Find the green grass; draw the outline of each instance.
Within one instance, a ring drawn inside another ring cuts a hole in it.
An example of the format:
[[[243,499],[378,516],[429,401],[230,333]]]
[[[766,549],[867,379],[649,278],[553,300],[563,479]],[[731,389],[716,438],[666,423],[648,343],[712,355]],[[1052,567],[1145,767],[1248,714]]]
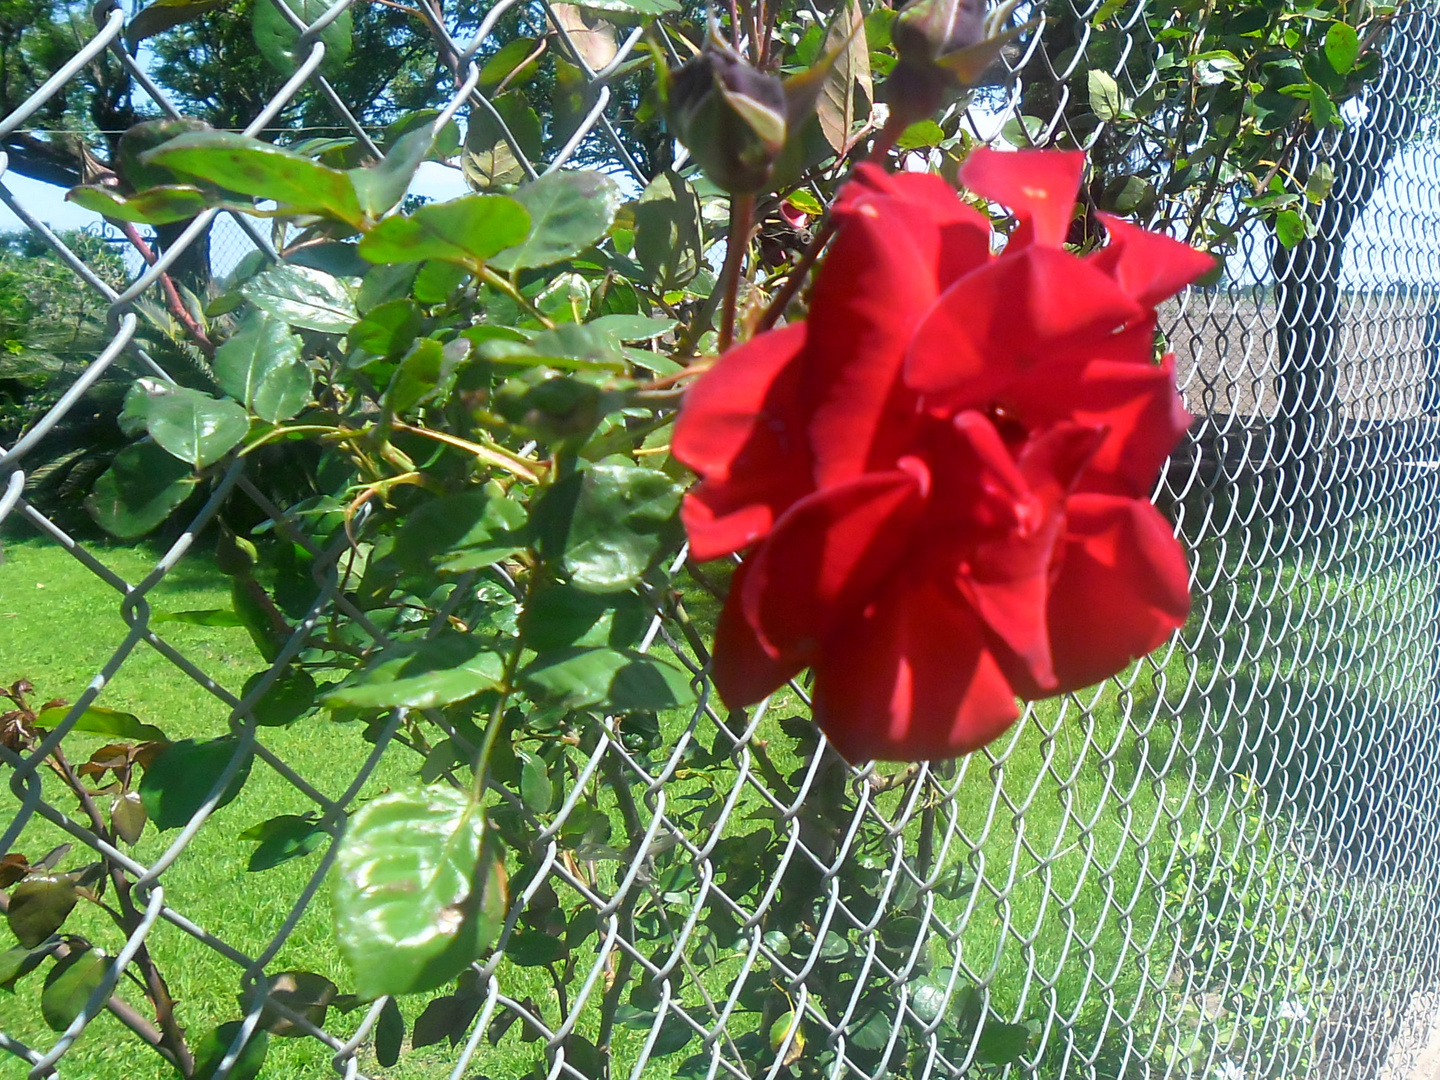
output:
[[[1194,883],[1173,889],[1177,844],[1191,835],[1228,847],[1262,839],[1228,797],[1224,778],[1205,799],[1191,796],[1192,779],[1210,760],[1193,733],[1176,732],[1149,674],[1141,674],[1130,693],[1109,686],[1086,695],[1086,707],[1045,702],[988,753],[973,757],[938,812],[942,835],[948,821],[958,830],[942,857],[947,868],[971,865],[983,878],[971,896],[939,901],[935,916],[954,933],[954,944],[931,950],[943,965],[957,954],[987,988],[995,1011],[1006,1018],[1041,1019],[1053,1011],[1071,1025],[1074,1046],[1088,1056],[1117,1024],[1112,1012],[1142,1031],[1165,1005],[1167,966]],[[37,700],[77,697],[127,636],[117,594],[54,544],[29,540],[8,544],[0,578],[0,680],[30,679]],[[241,796],[217,813],[163,877],[167,901],[193,921],[253,957],[268,947],[319,862],[315,854],[254,875],[244,867],[251,845],[234,843],[234,833],[277,814],[304,812],[313,804],[285,779],[258,760]],[[98,701],[133,713],[175,738],[216,736],[226,732],[227,708],[162,656],[141,642]],[[164,922],[149,937],[152,953],[170,981],[192,1039],[237,1015],[241,968]],[[325,795],[338,797],[370,750],[356,726],[330,723],[322,712],[287,728],[264,728],[260,740]],[[66,1057],[66,1076],[148,1079],[171,1076],[166,1066],[107,1015],[100,1016]],[[233,694],[265,664],[242,629],[164,623],[160,633]],[[331,939],[327,892],[323,887],[266,970],[315,970],[347,990],[350,982]],[[191,555],[149,595],[155,612],[228,607],[228,582],[203,556]],[[23,980],[15,997],[0,995],[0,1029],[41,1050],[54,1038],[38,1017],[39,975]],[[272,1039],[267,1076],[332,1076],[328,1048],[310,1039]],[[495,1048],[484,1042],[472,1067],[498,1080],[526,1073],[543,1044],[520,1042],[517,1027]],[[507,964],[499,970],[503,992],[519,1000],[531,995],[552,1021],[557,998],[542,970]],[[399,1066],[378,1071],[392,1080],[445,1075],[458,1052],[444,1044],[403,1054]],[[759,734],[776,746],[775,765],[785,775],[801,767],[777,721],[801,710],[788,694],[777,697]],[[109,567],[133,583],[144,577],[159,553],[147,547],[90,546]],[[419,759],[400,748],[387,755],[361,796],[412,782]],[[114,951],[120,936],[95,908],[81,908],[65,926]],[[721,941],[719,955],[699,978],[708,993],[723,997],[741,962]],[[28,824],[18,849],[35,858],[63,839],[60,829],[37,819]],[[750,790],[722,830],[727,838],[753,831],[763,800]],[[1186,684],[1188,657],[1176,652],[1159,682],[1167,696]],[[175,836],[146,828],[135,857],[153,861]],[[628,1067],[638,1053],[644,1032],[621,1031],[616,1057]],[[105,740],[74,734],[65,741],[71,759],[80,759]],[[667,790],[672,815],[701,780],[680,779]],[[326,1029],[344,1039],[363,1014],[332,1015]],[[699,986],[692,978],[680,990],[694,1015],[704,1015]],[[594,1033],[597,991],[581,1017],[579,1032]],[[55,807],[71,807],[56,781],[47,781],[46,796]],[[659,1078],[699,1044],[646,1070]],[[714,618],[713,606],[691,597],[702,629]],[[599,863],[599,883],[612,888],[618,864]],[[0,1058],[0,1078],[24,1073],[9,1056]],[[594,955],[593,937],[576,970],[582,980]],[[669,716],[661,732],[672,740],[683,720]],[[878,797],[880,810],[893,814],[898,793]],[[426,1001],[405,1002],[406,1019],[412,1022]],[[613,801],[601,792],[598,804],[620,823]],[[737,1014],[736,1032],[756,1022],[755,1014]],[[372,1074],[379,1068],[367,1048],[361,1067]]]
[[[27,679],[35,685],[35,701],[77,698],[127,636],[118,594],[53,543],[7,542],[0,578],[0,680]],[[239,798],[217,812],[162,877],[167,902],[199,925],[252,957],[268,947],[319,862],[318,853],[252,875],[244,866],[253,845],[234,843],[232,834],[279,813],[302,813],[315,805],[288,781],[258,760]],[[226,734],[227,708],[158,652],[142,642],[99,697],[98,704],[129,711],[175,738],[206,738]],[[239,1016],[240,966],[164,921],[147,938],[152,955],[169,982],[193,1044],[209,1028]],[[360,739],[357,726],[330,724],[321,713],[285,729],[264,729],[261,741],[326,796],[338,797],[372,748]],[[106,1013],[90,1025],[65,1060],[68,1076],[138,1080],[172,1077],[174,1072]],[[266,666],[243,629],[164,623],[158,631],[219,684],[237,696],[247,677]],[[327,889],[321,888],[267,970],[311,969],[347,988],[348,979],[332,939]],[[156,612],[229,607],[228,581],[204,557],[191,556],[149,595]],[[47,1049],[55,1037],[40,1020],[38,973],[23,980],[15,997],[0,994],[0,1028],[34,1048]],[[267,1076],[332,1076],[328,1048],[310,1039],[272,1039]],[[133,584],[144,578],[158,556],[157,549],[91,544],[102,562]],[[117,930],[98,910],[82,904],[64,927],[113,952],[123,943]],[[402,753],[387,755],[361,796],[410,782],[416,762]],[[34,818],[15,847],[35,859],[66,838],[58,827]],[[396,1079],[434,1076],[449,1048],[416,1051],[385,1075]],[[133,854],[144,863],[157,858],[177,835],[148,828]],[[76,734],[66,738],[66,753],[80,761],[106,739]],[[344,1038],[363,1013],[330,1016],[328,1028]],[[66,810],[74,806],[55,779],[45,785],[47,801]],[[0,1054],[0,1077],[23,1075],[18,1059]],[[142,996],[126,990],[123,995],[144,1011]],[[412,1021],[423,1001],[406,1006]],[[64,868],[81,862],[73,852]]]

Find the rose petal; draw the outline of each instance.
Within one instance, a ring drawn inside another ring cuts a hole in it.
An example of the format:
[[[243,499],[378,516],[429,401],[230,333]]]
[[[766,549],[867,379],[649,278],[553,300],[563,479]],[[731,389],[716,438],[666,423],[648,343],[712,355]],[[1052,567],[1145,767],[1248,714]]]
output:
[[[951,192],[943,216],[932,207],[939,193],[932,184],[900,184],[897,177],[884,182],[887,190],[898,187],[908,198],[869,193],[848,201],[837,236],[817,278],[809,317],[802,399],[813,406],[810,429],[817,487],[842,482],[868,471],[892,468],[911,440],[917,415],[916,398],[899,377],[911,335],[945,285],[961,272],[988,261],[988,229],[968,220],[963,206]]]
[[[1215,265],[1214,257],[1164,234],[1148,231],[1112,215],[1101,213],[1099,217],[1109,233],[1108,245],[1089,257],[1088,262],[1113,277],[1134,300],[1143,307],[1153,307],[1212,270]]]
[[[856,213],[869,196],[882,195],[921,214],[937,229],[940,243],[935,263],[937,283],[940,291],[960,277],[988,261],[990,254],[991,223],[986,217],[961,200],[953,187],[939,176],[928,173],[889,173],[874,163],[866,162],[858,167],[853,178],[840,192],[833,213],[842,220]]]
[[[990,650],[979,619],[961,599],[925,580],[901,580],[828,642],[815,666],[814,711],[816,720],[841,755],[853,763],[872,759],[917,761],[955,757],[984,746],[1002,734],[1018,716],[1015,696]]]
[[[1030,428],[1042,428],[1063,420],[1105,429],[1105,434],[1090,461],[1076,490],[1141,498],[1148,497],[1160,468],[1189,427],[1192,420],[1175,388],[1174,357],[1168,355],[1160,365],[1122,360],[1099,359],[1080,365],[1059,363],[1035,368],[1006,391],[1004,407]]]
[[[893,575],[897,563],[911,545],[911,531],[922,509],[921,488],[926,478],[898,471],[871,475],[806,496],[787,511],[767,539],[751,556],[741,600],[746,621],[756,630],[761,644],[772,657],[786,657],[809,663],[842,619],[848,618],[868,602],[877,585]]]
[[[808,449],[798,397],[800,371],[797,359],[804,342],[803,324],[765,333],[725,355],[687,390],[671,446],[674,456],[706,479],[687,496],[681,512],[695,559],[703,561],[741,550],[765,536],[781,512],[811,489]]]
[[[1074,256],[1055,248],[1031,247],[1013,256],[1004,256],[957,281],[933,306],[912,336],[905,362],[904,379],[913,390],[936,397],[925,405],[950,410],[983,406],[1051,350],[1072,348],[1089,339],[1103,340],[1110,332],[1142,314],[1141,309],[1110,278]]]
[[[1026,697],[1081,689],[1122,671],[1134,659],[1153,651],[1184,623],[1189,610],[1189,570],[1185,553],[1163,516],[1147,501],[1104,495],[1072,495],[1067,506],[1065,542],[1058,576],[1052,587],[1048,612],[1052,651],[1058,684],[1053,690],[1026,686],[1017,678],[1017,689]]]
[[[713,645],[711,672],[714,686],[728,708],[739,708],[757,703],[782,686],[802,670],[805,663],[773,658],[761,645],[754,629],[744,618],[741,601],[749,565],[743,562],[733,574],[729,594],[719,620]]]
[[[676,458],[707,479],[726,479],[736,472],[759,471],[784,462],[805,450],[798,399],[800,371],[798,358],[806,341],[804,323],[766,332],[726,354],[688,387],[676,424],[671,449]]]
[[[1019,465],[1030,494],[1025,520],[1009,532],[976,545],[956,577],[957,585],[990,631],[1006,645],[1026,667],[1030,678],[1038,688],[1055,685],[1047,621],[1047,607],[1054,550],[1063,528],[1066,497],[1103,435],[1098,430],[1068,423],[1059,424],[1031,438],[1021,452]]]
[[[1047,150],[997,151],[981,146],[971,152],[960,172],[960,180],[972,192],[1008,207],[1023,221],[1029,224],[1034,244],[1060,248],[1068,233],[1085,164],[1085,153]]]

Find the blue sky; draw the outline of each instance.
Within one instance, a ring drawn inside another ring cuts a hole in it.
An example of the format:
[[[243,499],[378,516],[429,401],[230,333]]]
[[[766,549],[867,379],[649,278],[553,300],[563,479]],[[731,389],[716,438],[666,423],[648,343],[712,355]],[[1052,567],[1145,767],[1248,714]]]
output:
[[[1440,284],[1440,140],[1429,140],[1400,152],[1392,161],[1381,186],[1348,240],[1342,275],[1346,286],[1385,284]],[[64,190],[7,171],[0,180],[24,207],[54,229],[98,228],[103,224],[99,215],[64,201]],[[468,191],[458,169],[428,162],[422,166],[410,191],[438,200],[454,198]],[[217,271],[224,273],[249,247],[249,242],[234,223],[222,217],[211,240]],[[1263,229],[1253,234],[1251,265],[1248,270],[1242,257],[1232,260],[1231,276],[1240,280],[1255,280],[1265,267]],[[6,206],[0,205],[0,231],[18,230],[24,226]]]

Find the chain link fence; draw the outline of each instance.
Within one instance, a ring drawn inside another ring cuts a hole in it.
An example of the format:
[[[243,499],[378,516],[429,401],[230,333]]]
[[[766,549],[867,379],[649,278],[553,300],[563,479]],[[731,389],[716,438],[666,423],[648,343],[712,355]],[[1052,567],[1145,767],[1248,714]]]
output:
[[[37,536],[113,589],[124,635],[51,735],[25,756],[1,750],[12,798],[0,852],[42,849],[59,837],[118,866],[141,918],[74,1020],[55,1034],[35,1021],[31,997],[0,995],[0,1076],[150,1075],[154,1058],[125,1055],[112,1004],[142,951],[207,970],[228,993],[182,992],[177,1015],[198,1027],[239,1007],[247,1033],[280,1008],[296,1038],[265,1075],[505,1077],[796,1076],[813,1061],[824,1075],[1416,1079],[1440,1008],[1440,741],[1434,736],[1440,655],[1436,512],[1440,504],[1440,140],[1434,11],[1403,12],[1384,45],[1396,77],[1347,105],[1345,129],[1312,138],[1307,153],[1338,177],[1311,236],[1285,251],[1258,228],[1242,233],[1221,285],[1191,290],[1162,314],[1196,424],[1154,493],[1192,551],[1194,615],[1170,645],[1101,688],[1036,706],[996,745],[954,764],[850,770],[820,742],[790,761],[773,740],[804,717],[804,687],[752,715],[727,714],[709,697],[666,746],[640,751],[616,729],[578,750],[578,772],[628,790],[627,842],[566,844],[567,831],[590,820],[584,781],[542,822],[540,870],[514,883],[502,946],[451,995],[290,1011],[272,976],[300,966],[336,973],[324,912],[331,843],[358,799],[404,779],[391,762],[404,717],[394,715],[352,759],[317,763],[291,733],[256,725],[253,709],[271,683],[241,689],[157,615],[166,583],[209,561],[196,544],[231,491],[245,491],[310,558],[315,594],[303,626],[276,665],[295,655],[304,632],[340,612],[384,640],[348,596],[347,544],[319,549],[235,459],[204,506],[143,575],[123,576],[105,546],[70,534],[27,499],[27,471],[45,443],[123,355],[156,379],[170,376],[139,344],[134,302],[157,293],[162,272],[216,228],[218,211],[205,212],[123,288],[111,288],[7,187],[0,159],[0,199],[109,304],[112,336],[56,405],[0,457],[0,516],[10,537]],[[224,825],[210,799],[184,828],[128,852],[106,843],[41,766],[84,710],[154,654],[188,675],[196,698],[214,699],[241,743],[286,806],[316,822],[325,842],[276,896],[271,878],[194,867]],[[457,78],[446,112],[497,123],[525,175],[598,161],[640,188],[648,180],[621,136],[634,104],[612,100],[610,76],[635,56],[643,30],[619,29],[597,68],[572,9],[499,0],[463,38],[433,21],[439,62]],[[534,161],[482,91],[478,72],[504,16],[519,10],[540,21],[594,88],[573,132],[548,162]],[[125,44],[126,9],[100,4],[93,34],[0,129],[11,134],[108,51],[167,116],[183,116]],[[244,130],[262,132],[308,85],[362,146],[372,139],[326,78],[323,30],[349,8],[340,0],[309,25],[276,4],[303,36],[295,75]],[[1030,84],[1068,85],[1041,49],[1009,54],[1007,72],[965,120],[984,138],[1026,106]],[[275,254],[266,229],[229,216],[208,257],[223,271],[251,250]],[[577,942],[553,983],[508,944],[564,934]],[[646,638],[703,672],[705,658],[683,625],[657,614]],[[1140,5],[1115,9],[1140,54],[1154,47]],[[772,916],[808,893],[801,934],[773,930]],[[397,1025],[418,1054],[394,1065]],[[696,780],[696,751],[721,764]],[[777,843],[747,846],[759,822]],[[205,890],[229,894],[220,919]],[[610,995],[639,986],[617,1012]]]

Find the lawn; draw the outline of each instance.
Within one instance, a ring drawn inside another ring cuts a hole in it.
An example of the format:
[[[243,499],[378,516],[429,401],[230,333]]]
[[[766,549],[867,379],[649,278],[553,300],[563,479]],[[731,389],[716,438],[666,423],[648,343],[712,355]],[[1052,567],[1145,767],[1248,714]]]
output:
[[[1128,691],[1110,684],[1079,699],[1039,706],[1002,741],[941,782],[950,793],[938,806],[936,851],[946,873],[971,870],[979,879],[972,891],[936,901],[932,919],[951,941],[932,950],[942,970],[956,960],[986,989],[996,1016],[1017,1021],[1059,1019],[1049,1027],[1044,1075],[1078,1052],[1123,1076],[1122,1030],[1141,1042],[1178,1008],[1172,981],[1192,968],[1182,937],[1195,921],[1187,909],[1209,889],[1230,887],[1212,852],[1252,849],[1231,872],[1253,879],[1255,864],[1277,875],[1285,865],[1268,851],[1272,829],[1221,779],[1205,798],[1194,797],[1189,780],[1207,761],[1179,732],[1165,696],[1188,684],[1189,657],[1177,650],[1157,680],[1143,668]],[[0,679],[33,682],[36,700],[77,697],[127,636],[117,593],[53,543],[9,541],[0,570]],[[239,798],[220,810],[163,877],[167,903],[252,958],[271,947],[318,864],[318,853],[254,874],[244,865],[253,845],[234,842],[233,834],[280,813],[302,813],[314,805],[294,784],[259,761]],[[102,693],[99,704],[135,713],[173,738],[214,737],[226,732],[227,707],[163,656],[141,642]],[[191,1037],[237,1017],[241,967],[173,926],[162,922],[148,938],[157,964],[169,979]],[[262,742],[320,792],[339,797],[371,749],[354,725],[336,724],[321,712],[288,727],[262,729]],[[265,664],[243,629],[167,622],[156,625],[167,640],[232,694]],[[171,1071],[107,1015],[100,1016],[65,1059],[69,1077],[167,1078]],[[316,971],[348,990],[350,981],[332,941],[326,889],[321,888],[265,969]],[[196,552],[149,594],[156,613],[229,606],[228,580]],[[38,1016],[39,977],[0,999],[0,1029],[33,1047],[47,1047],[53,1037]],[[266,1076],[332,1076],[329,1049],[309,1039],[272,1039]],[[744,961],[721,941],[712,963],[676,988],[693,1016],[705,1015],[704,996],[722,998]],[[495,1048],[484,1042],[473,1065],[497,1080],[527,1073],[542,1047],[512,1030]],[[447,1075],[457,1053],[444,1043],[403,1054],[397,1067],[380,1070],[369,1048],[362,1052],[362,1070],[396,1080]],[[518,1001],[532,996],[553,1023],[557,993],[539,967],[516,967],[508,961],[498,971],[504,993]],[[160,552],[145,546],[91,545],[90,550],[128,582],[143,579]],[[777,724],[800,706],[788,693],[774,701],[758,736],[774,742],[778,772],[788,775],[806,763],[778,748],[790,745]],[[419,759],[398,748],[384,757],[360,797],[413,782]],[[66,926],[113,950],[121,944],[114,929],[95,909],[81,909]],[[765,803],[749,787],[722,827],[726,839],[750,832]],[[35,859],[64,838],[57,826],[35,819],[15,847]],[[134,855],[148,864],[175,838],[147,827]],[[639,1053],[645,1032],[625,1030],[617,1036],[616,1057],[628,1067]],[[73,760],[93,750],[104,738],[72,734],[65,745]],[[344,1039],[364,1013],[329,1017],[326,1029]],[[697,780],[679,780],[668,788],[672,819]],[[578,1031],[594,1031],[597,992],[581,1014]],[[659,1059],[646,1074],[667,1077],[680,1055]],[[703,630],[715,613],[696,595],[691,601]],[[685,718],[662,717],[663,736],[675,739]],[[15,1059],[0,1056],[0,1076],[23,1075]],[[45,788],[55,805],[69,809],[56,780]],[[896,814],[895,796],[879,796],[877,812]],[[621,824],[613,801],[597,795],[597,804]],[[427,1002],[403,1003],[411,1023]],[[1139,1052],[1163,1056],[1164,1039]],[[1178,759],[1185,769],[1166,782]]]

